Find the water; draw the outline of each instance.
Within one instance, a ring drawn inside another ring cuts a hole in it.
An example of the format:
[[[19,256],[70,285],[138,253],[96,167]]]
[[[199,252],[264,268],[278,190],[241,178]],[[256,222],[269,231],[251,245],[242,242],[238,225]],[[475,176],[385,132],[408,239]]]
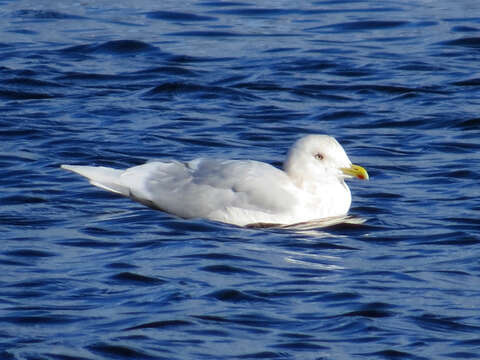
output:
[[[1,234],[0,357],[6,359],[477,359],[480,348],[480,224],[479,220],[480,134],[480,16],[479,1],[282,1],[188,1],[124,1],[41,2],[1,0],[0,93]],[[279,165],[292,141],[306,133],[325,133],[338,137],[353,161],[366,167],[372,177],[369,182],[350,181],[353,197],[350,222],[339,225],[298,230],[242,228],[200,220],[181,220],[91,187],[79,177],[58,169],[62,163],[129,167],[153,158],[210,156],[255,159]]]

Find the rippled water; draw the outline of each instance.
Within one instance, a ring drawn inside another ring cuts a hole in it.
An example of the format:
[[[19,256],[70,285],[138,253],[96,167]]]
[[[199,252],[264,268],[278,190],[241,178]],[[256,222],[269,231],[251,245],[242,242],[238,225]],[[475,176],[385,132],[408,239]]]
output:
[[[0,220],[2,235],[0,250],[0,358],[9,359],[476,359],[480,351],[480,187],[480,75],[480,4],[476,1],[241,1],[125,1],[39,2],[0,0],[0,161],[1,167]],[[368,182],[350,182],[353,195],[351,218],[343,224],[302,229],[246,229],[200,220],[180,220],[94,188],[80,178],[59,169],[61,163],[128,167],[153,158],[175,157],[186,160],[198,156],[258,159],[279,165],[293,140],[306,133],[327,133],[340,139],[353,161],[367,167],[372,179]]]

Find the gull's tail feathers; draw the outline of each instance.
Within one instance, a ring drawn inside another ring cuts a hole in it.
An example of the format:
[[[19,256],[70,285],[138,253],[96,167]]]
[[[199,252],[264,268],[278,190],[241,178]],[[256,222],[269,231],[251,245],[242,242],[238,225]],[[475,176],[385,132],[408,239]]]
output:
[[[92,185],[93,185],[111,192],[119,194],[127,197],[131,196],[129,187],[123,185],[121,177],[125,170],[114,169],[106,167],[85,166],[69,165],[61,165],[61,168],[67,170],[71,171],[87,178]]]

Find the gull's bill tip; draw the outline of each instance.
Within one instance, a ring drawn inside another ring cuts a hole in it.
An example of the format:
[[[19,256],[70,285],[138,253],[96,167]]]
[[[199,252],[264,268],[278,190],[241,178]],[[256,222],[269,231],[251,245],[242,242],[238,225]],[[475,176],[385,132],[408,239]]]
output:
[[[355,177],[362,180],[369,180],[369,176],[367,171],[361,166],[352,164],[350,167],[341,169],[343,173],[349,176]]]

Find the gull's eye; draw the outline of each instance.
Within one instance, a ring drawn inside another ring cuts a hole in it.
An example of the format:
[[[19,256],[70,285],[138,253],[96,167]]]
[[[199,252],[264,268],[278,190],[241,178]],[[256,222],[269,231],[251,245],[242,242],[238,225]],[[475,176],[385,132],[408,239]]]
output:
[[[317,153],[314,155],[315,159],[319,160],[323,160],[324,158],[324,156],[322,154],[318,153]]]

